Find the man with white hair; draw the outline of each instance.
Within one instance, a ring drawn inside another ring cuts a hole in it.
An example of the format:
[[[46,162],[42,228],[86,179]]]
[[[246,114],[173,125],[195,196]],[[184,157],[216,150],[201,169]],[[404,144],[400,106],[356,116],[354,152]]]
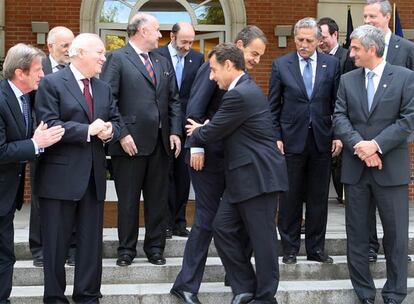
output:
[[[35,182],[40,204],[41,226],[43,236],[44,272],[44,303],[70,303],[65,295],[66,283],[64,266],[73,226],[75,226],[77,250],[73,293],[72,298],[77,303],[98,303],[101,296],[100,292],[102,268],[102,248],[103,206],[106,190],[106,173],[104,143],[118,139],[120,132],[119,115],[108,85],[94,77],[100,73],[105,60],[105,46],[97,35],[85,33],[77,36],[73,41],[69,53],[72,63],[61,71],[46,76],[42,82],[37,93],[35,106],[37,119],[42,120],[50,126],[62,125],[66,131],[61,143],[45,151],[40,159]]]
[[[27,161],[34,161],[43,149],[53,144],[61,139],[65,131],[60,125],[49,128],[42,121],[32,135],[32,120],[28,95],[29,91],[36,90],[41,79],[44,75],[42,70],[41,61],[44,56],[43,51],[28,45],[19,43],[8,50],[3,67],[4,80],[0,82],[0,170],[1,174],[0,193],[0,303],[11,303],[8,299],[12,290],[13,267],[15,260],[13,238],[14,234],[13,221],[15,210],[21,208],[23,201],[23,193],[25,181],[25,169]]]

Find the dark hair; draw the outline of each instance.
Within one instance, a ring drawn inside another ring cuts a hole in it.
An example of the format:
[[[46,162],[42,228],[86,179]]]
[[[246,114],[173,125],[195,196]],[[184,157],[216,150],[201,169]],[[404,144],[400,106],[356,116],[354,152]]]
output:
[[[257,39],[261,39],[265,45],[268,42],[266,37],[262,30],[256,26],[252,25],[249,25],[242,29],[237,35],[234,41],[236,44],[239,40],[243,42],[243,47],[245,47],[249,45],[253,40]]]
[[[335,20],[329,17],[323,17],[325,18],[321,18],[318,22],[318,26],[321,27],[322,25],[326,25],[328,26],[329,34],[332,35],[336,32],[340,33],[339,32],[339,28],[338,25]]]
[[[211,50],[208,56],[208,58],[213,58],[211,57],[215,55],[216,59],[219,64],[223,65],[226,60],[228,60],[234,64],[234,66],[237,70],[241,70],[244,71],[245,69],[245,62],[243,53],[234,43],[230,43],[226,42],[228,43],[221,43],[219,44]]]

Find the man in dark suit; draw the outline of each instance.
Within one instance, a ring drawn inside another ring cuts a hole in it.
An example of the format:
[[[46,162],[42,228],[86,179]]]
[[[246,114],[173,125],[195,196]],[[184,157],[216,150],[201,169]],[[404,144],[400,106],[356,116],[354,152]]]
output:
[[[14,234],[13,221],[15,210],[20,210],[23,203],[23,196],[25,180],[25,173],[26,163],[35,159],[43,149],[55,143],[61,139],[65,130],[60,126],[49,128],[42,121],[32,135],[32,120],[28,92],[37,89],[43,74],[41,63],[44,53],[39,49],[23,44],[17,44],[9,49],[3,67],[4,80],[0,82],[0,283],[0,304],[11,303],[8,299],[12,290],[13,267],[15,262],[14,249]]]
[[[108,56],[101,78],[109,83],[118,106],[124,123],[119,141],[110,145],[108,151],[111,156],[114,173],[114,179],[118,200],[118,233],[119,241],[117,265],[122,266],[129,266],[135,257],[138,234],[138,215],[141,190],[143,190],[145,217],[145,233],[144,250],[150,263],[158,265],[166,264],[163,254],[165,248],[166,218],[168,210],[168,172],[168,162],[169,156],[173,151],[176,158],[179,154],[181,147],[180,137],[182,126],[181,127],[180,106],[174,69],[169,60],[159,54],[152,52],[158,45],[158,40],[161,36],[157,19],[150,14],[138,13],[131,18],[127,28],[129,43],[123,48],[115,51]]]
[[[370,25],[364,25],[356,29],[351,36],[351,55],[355,60],[355,64],[362,68],[343,75],[340,83],[334,116],[335,131],[344,143],[342,175],[347,200],[346,213],[346,224],[348,248],[347,253],[348,266],[353,287],[360,301],[365,304],[374,303],[376,290],[370,271],[367,253],[369,246],[369,222],[371,206],[374,202],[379,211],[384,231],[383,245],[387,262],[387,280],[382,290],[382,296],[385,304],[397,304],[403,301],[407,293],[408,216],[408,185],[410,178],[407,138],[414,130],[414,73],[408,69],[391,65],[383,59],[384,44],[384,34],[381,30]]]
[[[267,100],[260,89],[245,73],[245,64],[242,51],[233,43],[224,43],[215,47],[209,55],[210,61],[210,79],[216,81],[220,89],[229,91],[224,94],[221,106],[210,122],[206,121],[203,125],[189,119],[190,124],[186,126],[190,139],[200,143],[205,143],[223,140],[223,145],[226,187],[223,194],[223,198],[214,221],[214,239],[220,257],[226,270],[234,296],[232,303],[277,303],[274,297],[277,290],[279,277],[278,271],[277,236],[275,222],[277,206],[277,192],[287,190],[287,176],[285,160],[275,144],[275,134]],[[256,274],[249,259],[245,253],[246,240],[250,240],[255,256]]]
[[[372,25],[382,30],[385,35],[385,47],[383,57],[387,62],[391,64],[405,67],[414,71],[414,44],[410,41],[393,34],[389,27],[389,23],[392,15],[392,7],[389,1],[367,0],[363,10],[364,23]],[[372,204],[372,209],[370,212],[370,232],[371,230],[370,239],[369,258],[371,263],[377,261],[377,255],[380,246],[378,240],[376,226],[376,209],[375,204]],[[409,256],[408,260],[412,260]]]
[[[69,51],[72,64],[56,73],[47,75],[43,80],[36,94],[35,106],[37,119],[42,120],[50,126],[61,125],[65,128],[65,134],[61,142],[46,150],[40,159],[35,178],[35,189],[39,198],[44,260],[44,295],[43,299],[45,303],[70,303],[64,294],[66,288],[65,263],[73,228],[76,227],[76,261],[72,299],[77,303],[99,303],[102,268],[102,241],[104,201],[106,190],[106,173],[104,144],[119,138],[120,134],[119,114],[108,84],[94,77],[100,73],[105,60],[105,47],[98,35],[85,33],[75,37]]]
[[[43,58],[42,63],[43,71],[45,75],[57,72],[69,63],[69,56],[68,51],[74,36],[71,30],[62,26],[58,26],[51,29],[48,34],[47,40],[47,44],[49,52],[49,56]],[[39,267],[43,267],[42,236],[40,226],[41,226],[39,201],[37,196],[34,192],[34,180],[36,173],[36,167],[39,162],[35,161],[30,163],[30,170],[32,191],[29,232],[29,246],[33,259],[33,265]],[[68,264],[73,266],[75,262],[75,236],[73,233],[71,246],[68,252]],[[36,91],[32,91],[31,98],[34,106],[34,100]]]
[[[195,33],[193,26],[189,23],[185,22],[178,22],[172,27],[170,43],[155,51],[159,53],[169,60],[175,71],[181,107],[182,127],[182,132],[184,135],[184,129],[187,105],[191,89],[199,67],[203,64],[204,60],[203,54],[196,51],[191,48],[194,41]],[[189,233],[186,227],[186,205],[188,200],[190,185],[190,179],[188,167],[185,161],[185,153],[180,153],[176,159],[171,154],[170,161],[169,184],[168,207],[169,207],[166,237],[169,238],[173,235],[188,237]]]
[[[331,156],[336,156],[341,152],[342,142],[333,138],[333,134],[331,117],[333,110],[340,71],[339,61],[335,57],[316,52],[320,37],[320,30],[314,18],[304,18],[296,23],[294,32],[297,51],[288,54],[273,61],[272,72],[269,84],[269,100],[277,136],[277,144],[279,148],[285,155],[288,168],[289,182],[289,191],[281,197],[279,208],[278,225],[283,247],[283,262],[289,264],[296,263],[296,258],[300,245],[300,232],[303,203],[303,197],[301,189],[305,188],[306,213],[305,232],[305,242],[308,260],[313,260],[325,263],[332,263],[333,259],[325,253],[324,248],[327,217],[327,209],[330,175]]]
[[[212,224],[224,191],[224,157],[222,141],[216,141],[211,143],[203,144],[186,143],[187,152],[186,160],[190,167],[190,174],[196,197],[196,208],[193,225],[185,249],[182,268],[175,281],[171,293],[177,296],[186,304],[199,303],[197,295],[202,279],[209,246],[213,237]],[[215,81],[209,79],[210,71],[210,65],[207,61],[200,68],[194,81],[187,107],[187,117],[201,123],[207,119],[211,119],[218,109],[221,103],[222,97],[225,92],[218,87]],[[260,62],[260,58],[265,52],[267,40],[263,32],[257,26],[247,26],[238,33],[235,40],[236,46],[243,51],[246,69],[250,70]],[[246,252],[251,255],[250,245],[246,245]]]

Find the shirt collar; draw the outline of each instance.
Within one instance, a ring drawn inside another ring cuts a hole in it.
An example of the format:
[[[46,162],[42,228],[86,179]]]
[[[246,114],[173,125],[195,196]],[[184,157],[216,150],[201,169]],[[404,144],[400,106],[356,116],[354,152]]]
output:
[[[335,47],[328,53],[331,55],[335,55],[339,47],[339,46],[338,42]]]
[[[74,76],[77,81],[82,81],[82,79],[88,78],[86,77],[76,68],[74,64],[70,64],[69,67],[71,70]]]
[[[390,41],[392,32],[389,30],[385,33],[385,45],[386,45],[388,46]]]
[[[12,81],[8,80],[8,82],[13,92],[18,100],[20,100],[20,97],[24,95],[24,94]]]
[[[143,53],[147,53],[148,52],[144,52],[131,41],[129,41],[129,43],[136,52],[138,55],[139,55]]]
[[[317,60],[317,51],[315,51],[309,58],[314,62],[318,61]],[[299,61],[303,61],[302,60],[306,61],[303,57],[298,54],[300,53],[297,53],[297,55],[299,59]]]
[[[377,76],[382,76],[386,63],[385,59],[384,61],[383,59],[380,64],[379,64],[372,70],[365,68],[365,76],[367,76],[367,73],[371,71]]]
[[[240,79],[245,73],[244,71],[242,74],[241,74],[233,80],[228,89],[228,91],[232,90],[235,87],[237,83]]]
[[[50,59],[52,69],[58,66],[59,64],[49,53],[49,61]]]
[[[177,51],[171,44],[170,42],[168,45],[168,49],[170,54],[172,58],[178,55]]]

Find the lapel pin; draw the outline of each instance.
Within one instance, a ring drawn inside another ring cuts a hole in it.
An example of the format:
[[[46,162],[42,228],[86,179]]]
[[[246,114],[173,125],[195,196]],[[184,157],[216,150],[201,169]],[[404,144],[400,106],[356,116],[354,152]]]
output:
[[[326,64],[322,64],[322,68],[327,68],[327,65]]]
[[[399,45],[395,45],[395,48],[399,48]]]
[[[157,62],[158,62],[158,59],[154,60]]]
[[[383,84],[383,88],[386,88],[387,86],[387,84]]]
[[[169,72],[165,71],[164,74],[164,76],[168,77],[169,76]]]
[[[193,62],[191,59],[187,61],[192,62]]]

